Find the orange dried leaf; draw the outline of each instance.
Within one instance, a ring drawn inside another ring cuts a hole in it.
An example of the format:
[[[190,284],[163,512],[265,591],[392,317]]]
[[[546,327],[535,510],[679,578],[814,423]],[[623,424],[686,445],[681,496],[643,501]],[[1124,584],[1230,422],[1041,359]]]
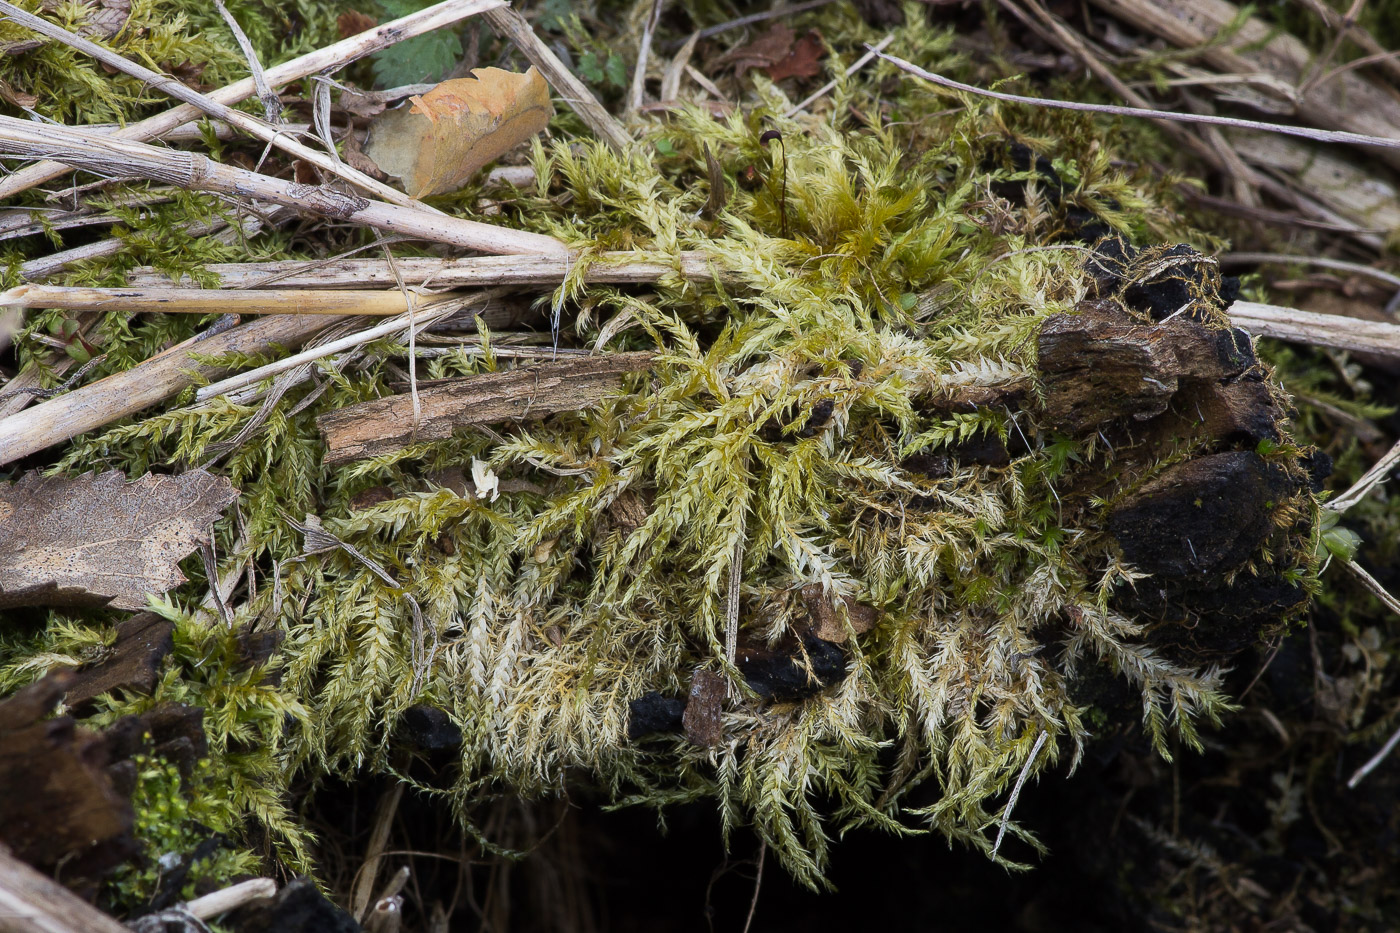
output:
[[[408,194],[418,198],[460,189],[478,169],[544,129],[553,113],[547,82],[533,66],[524,75],[495,68],[473,69],[474,77],[444,81],[423,96],[410,98],[413,106],[385,112],[374,120],[364,152],[386,173],[401,180]]]

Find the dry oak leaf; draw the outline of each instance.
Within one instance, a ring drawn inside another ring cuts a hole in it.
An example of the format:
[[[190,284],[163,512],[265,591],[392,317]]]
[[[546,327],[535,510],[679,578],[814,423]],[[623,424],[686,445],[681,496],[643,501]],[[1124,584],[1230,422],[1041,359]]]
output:
[[[163,593],[186,581],[177,564],[208,537],[210,526],[239,495],[228,480],[199,469],[175,476],[147,474],[130,484],[119,471],[73,477],[44,477],[32,471],[8,487],[0,487],[0,609],[20,605],[109,605],[125,609],[144,609],[149,593]]]
[[[746,45],[734,49],[719,58],[713,67],[734,66],[736,78],[753,68],[761,69],[775,82],[789,77],[808,78],[821,72],[819,60],[826,52],[820,33],[812,29],[798,40],[792,29],[783,23],[774,23],[768,30]]]
[[[365,152],[385,173],[399,178],[410,195],[416,198],[457,190],[481,167],[544,129],[553,113],[548,84],[533,66],[524,75],[495,68],[472,69],[474,77],[444,81],[425,94],[411,97],[411,106],[388,111],[373,119]]]

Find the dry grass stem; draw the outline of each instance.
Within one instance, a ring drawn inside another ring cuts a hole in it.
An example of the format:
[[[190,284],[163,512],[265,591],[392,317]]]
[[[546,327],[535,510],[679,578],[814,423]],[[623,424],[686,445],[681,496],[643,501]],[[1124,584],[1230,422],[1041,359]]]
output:
[[[183,906],[194,916],[199,919],[210,919],[235,909],[253,900],[273,897],[277,890],[277,883],[272,878],[253,878],[189,901]]]
[[[1256,264],[1289,264],[1308,265],[1368,277],[1400,289],[1400,276],[1365,264],[1319,256],[1253,252],[1234,252],[1222,254],[1219,258],[1221,265]]]
[[[456,259],[400,258],[394,261],[405,285],[445,289],[505,285],[557,285],[570,273],[574,261],[564,257],[522,256],[461,257]],[[282,288],[361,288],[397,285],[388,261],[369,259],[342,259],[315,262],[294,260],[253,263],[207,264],[206,270],[219,276],[223,288],[240,289],[266,287],[275,284]],[[661,260],[648,253],[620,251],[600,254],[591,261],[582,279],[591,284],[650,284],[674,275],[693,282],[710,282],[727,278],[704,252],[686,252]],[[134,269],[128,276],[128,285],[140,287],[170,286],[177,283],[148,267]]]
[[[218,163],[198,153],[180,152],[70,128],[0,117],[0,152],[19,158],[49,158],[102,175],[133,175],[170,183],[187,189],[211,191],[235,197],[257,199],[340,220],[353,221],[400,234],[492,253],[528,253],[564,255],[568,248],[552,237],[451,217],[427,209],[377,202],[328,188],[303,185]]]
[[[331,71],[396,43],[504,5],[502,0],[446,0],[431,7],[382,25],[267,70],[265,76],[270,86],[279,87],[317,73]],[[202,116],[201,108],[188,104],[183,104],[162,114],[131,124],[113,133],[112,137],[139,141],[156,138]],[[6,198],[72,171],[71,166],[52,160],[38,163],[15,172],[0,181],[0,199]],[[251,77],[210,93],[208,99],[223,105],[236,104],[255,93],[256,85]]]
[[[1340,143],[1400,150],[1400,138],[1388,138],[1347,131],[1326,130],[1209,115],[1180,113],[1133,107],[1094,104],[1008,94],[968,85],[928,71],[903,59],[883,53],[877,54],[902,70],[939,86],[958,91],[1008,102],[1060,109],[1179,122],[1205,124],[1276,133],[1332,143]]]

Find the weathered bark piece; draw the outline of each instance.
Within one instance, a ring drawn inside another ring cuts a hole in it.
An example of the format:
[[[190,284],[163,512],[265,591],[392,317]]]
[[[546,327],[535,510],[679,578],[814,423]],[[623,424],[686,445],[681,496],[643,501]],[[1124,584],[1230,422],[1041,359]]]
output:
[[[647,368],[655,354],[643,352],[615,354],[544,363],[507,372],[442,381],[418,390],[421,418],[415,427],[413,398],[406,393],[352,405],[320,416],[317,420],[327,446],[326,463],[336,464],[386,453],[414,443],[449,438],[455,428],[467,425],[541,417],[549,414],[586,408],[614,389],[620,376]]]
[[[0,933],[132,933],[129,929],[110,916],[94,908],[63,886],[30,867],[10,853],[4,845],[0,845]]]
[[[16,483],[0,490],[0,607],[23,605],[105,605],[134,610],[145,608],[148,594],[168,591],[186,581],[177,564],[208,536],[211,525],[239,494],[226,479],[199,469],[174,476],[147,474],[131,484],[120,471],[69,478],[27,473]]]
[[[65,879],[71,884],[95,879],[135,851],[130,834],[134,817],[129,801],[115,791],[105,771],[107,753],[104,739],[99,734],[78,728],[71,717],[43,718],[61,698],[73,675],[68,672],[52,675],[25,688],[0,705],[0,840],[24,861],[46,870],[62,864]],[[0,912],[0,931],[6,921]]]
[[[1217,381],[1236,377],[1255,361],[1246,337],[1229,330],[1212,330],[1184,316],[1158,324],[1135,324],[1111,318],[1105,302],[1085,303],[1084,314],[1052,316],[1045,321],[1039,339],[1039,368],[1045,391],[1046,413],[1052,425],[1072,433],[1082,433],[1102,423],[1123,417],[1145,420],[1166,412],[1185,378]]]
[[[727,693],[727,681],[709,670],[697,669],[693,675],[689,697],[684,710],[682,721],[687,738],[696,745],[711,748],[719,744],[722,738],[722,703]]]
[[[803,605],[808,615],[806,632],[824,641],[840,644],[848,640],[849,630],[837,609],[821,584],[814,583],[802,587],[800,594]],[[878,609],[849,599],[845,604],[850,626],[856,634],[861,634],[873,628],[879,617]]]
[[[1314,56],[1301,41],[1257,17],[1240,18],[1241,8],[1224,0],[1095,0],[1097,6],[1149,33],[1163,38],[1182,48],[1199,49],[1202,59],[1226,76],[1264,72],[1281,80],[1282,84],[1296,88],[1303,84]],[[1353,70],[1332,75],[1329,80],[1314,82],[1296,100],[1296,114],[1309,125],[1381,137],[1400,138],[1400,97]],[[1400,168],[1400,151],[1385,148],[1374,155]],[[1221,33],[1228,33],[1228,39],[1216,41]],[[1280,104],[1295,103],[1279,97]]]
[[[160,663],[173,648],[173,624],[152,612],[141,612],[117,624],[117,639],[108,656],[97,664],[79,669],[74,673],[64,699],[70,708],[79,709],[96,697],[116,689],[129,690],[148,695],[155,686]]]

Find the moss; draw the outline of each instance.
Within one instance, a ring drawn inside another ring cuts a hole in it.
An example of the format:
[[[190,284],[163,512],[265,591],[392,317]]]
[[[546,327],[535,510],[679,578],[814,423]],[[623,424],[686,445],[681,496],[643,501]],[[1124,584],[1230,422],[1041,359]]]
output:
[[[236,608],[235,625],[284,630],[280,686],[239,667],[233,635],[196,621],[202,571],[165,611],[180,620],[178,653],[151,702],[178,699],[207,709],[216,772],[231,783],[230,808],[272,825],[284,857],[305,866],[305,840],[283,797],[293,777],[396,770],[393,737],[402,712],[423,702],[445,709],[465,737],[447,800],[465,823],[477,802],[494,793],[562,794],[573,780],[598,785],[616,802],[653,806],[712,799],[729,829],[750,825],[802,883],[821,885],[831,836],[855,825],[937,833],[989,854],[1004,797],[1019,773],[1075,764],[1090,734],[1089,713],[1068,691],[1081,668],[1105,662],[1139,691],[1144,722],[1164,752],[1170,732],[1197,745],[1197,720],[1214,721],[1228,708],[1218,668],[1174,662],[1145,644],[1142,622],[1112,609],[1113,593],[1138,579],[1104,529],[1106,502],[1065,502],[1082,478],[1127,469],[1097,436],[1067,436],[1037,418],[1036,335],[1049,315],[1072,312],[1091,287],[1075,232],[1086,218],[1135,240],[1208,243],[1171,211],[1163,179],[1118,168],[1125,131],[1114,122],[962,99],[906,81],[892,100],[875,92],[897,74],[882,61],[839,83],[822,118],[788,120],[782,91],[759,80],[759,105],[725,120],[684,108],[625,155],[584,139],[535,145],[536,189],[503,201],[502,221],[564,238],[585,256],[547,304],[560,341],[592,346],[606,321],[627,320],[607,348],[656,350],[656,364],[594,410],[459,436],[334,470],[322,463],[316,415],[390,390],[379,369],[343,373],[320,363],[321,388],[296,387],[273,403],[267,421],[217,462],[241,491],[242,526],[220,526],[218,552],[257,567],[257,593]],[[858,602],[879,612],[875,628],[848,641],[840,682],[804,702],[761,703],[726,657],[729,595],[737,579],[739,639],[770,649],[800,634],[800,590],[815,583],[843,616]],[[240,433],[259,405],[217,401],[172,409],[72,441],[55,466],[63,471],[195,466]],[[629,703],[648,693],[683,694],[698,667],[734,681],[719,746],[705,749],[678,736],[629,740]],[[654,289],[582,287],[588,254],[635,247],[663,257],[704,250],[729,277],[712,283],[665,280]],[[194,325],[153,315],[138,325],[107,321],[108,369],[125,368]],[[434,485],[432,471],[480,462],[531,486],[486,502]],[[961,75],[953,37],[910,16],[890,49]],[[308,556],[293,522],[308,513],[400,584],[396,587],[344,549]],[[935,404],[958,390],[1015,388],[1029,400],[957,413]],[[1008,156],[1013,139],[1050,158],[1064,184],[1054,190]],[[1183,439],[1127,478],[1137,484],[1200,448]],[[995,466],[967,457],[965,444],[992,438],[1017,451]],[[707,148],[723,167],[726,208],[710,218]],[[423,363],[420,377],[498,365],[490,358]],[[1281,547],[1273,562],[1310,580],[1310,554]],[[952,458],[947,475],[928,476],[906,466],[914,454]],[[393,498],[356,510],[350,500],[371,486],[387,486]],[[856,41],[877,37],[836,11]],[[851,109],[871,111],[873,129],[845,118]],[[1030,761],[1041,732],[1051,741]]]

